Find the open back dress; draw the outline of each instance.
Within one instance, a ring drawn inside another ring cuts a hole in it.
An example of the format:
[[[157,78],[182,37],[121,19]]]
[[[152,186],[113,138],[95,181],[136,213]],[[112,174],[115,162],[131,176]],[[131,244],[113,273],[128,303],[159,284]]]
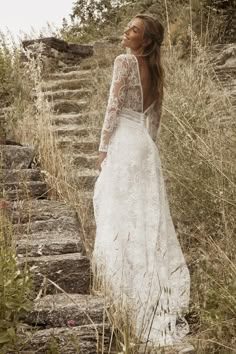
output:
[[[137,336],[158,346],[173,345],[181,340],[188,332],[188,325],[183,315],[189,308],[190,280],[189,273],[173,224],[169,209],[161,167],[158,149],[154,141],[157,135],[158,127],[158,112],[155,111],[155,101],[144,111],[143,106],[143,92],[137,58],[131,54],[123,54],[116,57],[114,64],[113,74],[108,103],[101,134],[99,150],[107,152],[106,158],[102,161],[102,169],[96,181],[94,190],[93,201],[96,226],[96,235],[92,261],[93,267],[97,274],[102,280],[104,289],[108,289],[113,302],[122,308],[122,312],[134,329]]]

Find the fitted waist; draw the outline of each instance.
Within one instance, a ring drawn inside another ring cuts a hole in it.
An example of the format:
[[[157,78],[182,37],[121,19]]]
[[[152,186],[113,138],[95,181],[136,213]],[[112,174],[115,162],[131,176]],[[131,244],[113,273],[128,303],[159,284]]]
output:
[[[132,109],[123,108],[119,115],[120,120],[121,124],[124,123],[130,124],[136,128],[146,128],[148,131],[149,129],[149,119],[147,115],[143,113],[131,110]]]

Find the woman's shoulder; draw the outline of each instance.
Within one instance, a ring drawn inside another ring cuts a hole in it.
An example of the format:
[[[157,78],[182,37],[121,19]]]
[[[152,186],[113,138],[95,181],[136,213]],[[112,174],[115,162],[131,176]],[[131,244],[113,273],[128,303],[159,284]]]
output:
[[[121,54],[117,56],[114,61],[114,64],[130,64],[134,62],[136,60],[134,55],[132,54]]]

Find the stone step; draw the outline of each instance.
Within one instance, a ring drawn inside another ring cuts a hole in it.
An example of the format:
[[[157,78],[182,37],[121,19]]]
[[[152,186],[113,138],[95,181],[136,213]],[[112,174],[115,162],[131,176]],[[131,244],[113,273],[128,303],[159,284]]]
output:
[[[64,124],[66,125],[54,126],[52,128],[53,132],[55,132],[57,136],[70,137],[78,137],[82,138],[92,136],[99,137],[100,133],[100,129],[92,128],[93,127],[88,128],[87,126],[80,124],[82,125],[68,124]]]
[[[48,233],[44,232],[41,232],[29,234],[21,234],[19,238],[17,236],[16,247],[18,257],[22,256],[35,257],[54,255],[66,254],[73,253],[79,253],[84,252],[84,249],[81,240],[78,236],[78,234],[73,235],[72,233],[65,233],[53,231]]]
[[[76,89],[74,90],[67,90],[49,91],[45,91],[44,93],[44,97],[46,97],[49,101],[61,99],[67,99],[71,100],[76,99],[80,99],[91,96],[91,95],[93,91],[88,89],[80,89],[76,90]]]
[[[78,169],[73,169],[71,172],[71,183],[80,191],[90,191],[94,189],[94,185],[99,174],[99,171],[95,169],[83,168]]]
[[[80,224],[75,211],[62,202],[46,200],[33,200],[27,202],[13,203],[12,210],[12,220],[14,233],[17,237],[17,250],[18,254],[27,254],[30,256],[35,256],[55,254],[61,254],[79,252],[84,252],[84,250],[80,236]]]
[[[68,321],[73,321],[73,326],[77,326],[95,324],[101,324],[106,322],[106,312],[109,304],[105,305],[105,300],[101,297],[92,295],[70,294],[56,294],[54,295],[48,295],[43,297],[35,303],[34,308],[31,312],[26,315],[25,322],[32,325],[46,327],[63,327],[68,325]]]
[[[234,76],[235,76],[236,72],[236,68],[235,66],[229,67],[231,66],[219,66],[215,67],[215,72],[218,74],[222,73],[224,74],[228,74]]]
[[[41,171],[38,169],[27,169],[21,168],[23,169],[2,169],[0,172],[0,183],[17,183],[15,184],[22,183],[32,181],[43,181],[43,177]]]
[[[75,153],[71,154],[64,154],[64,156],[66,159],[66,160],[70,161],[70,165],[73,167],[83,168],[96,169],[98,165],[98,154],[95,154],[91,155],[82,153],[78,154]]]
[[[61,100],[57,100],[52,103],[52,107],[55,113],[79,113],[88,107],[89,102],[85,99],[76,100],[72,100],[60,99]]]
[[[84,78],[80,78],[82,79],[61,80],[57,80],[45,81],[42,86],[43,91],[57,91],[61,89],[67,89],[67,90],[91,88],[93,84],[93,83],[92,79]]]
[[[86,126],[90,125],[91,127],[91,120],[97,119],[100,115],[98,111],[89,111],[91,112],[75,113],[62,114],[54,115],[52,117],[52,121],[54,125],[65,125],[72,124],[77,125],[86,124]]]
[[[20,169],[25,168],[25,169],[30,167],[32,162],[35,155],[33,148],[31,147],[12,145],[0,145],[0,168],[11,169],[11,168]]]
[[[28,200],[32,198],[38,198],[42,199],[47,197],[47,192],[48,190],[47,186],[45,182],[37,181],[26,181],[22,182],[18,182],[20,183],[14,182],[0,183],[0,190],[2,191],[4,199],[11,201],[24,200]]]
[[[75,70],[64,72],[58,72],[52,73],[48,75],[47,80],[69,80],[89,78],[92,79],[93,75],[93,72],[90,70],[84,70],[79,66],[73,66],[69,68],[71,68]]]
[[[99,66],[99,61],[96,59],[91,57],[91,58],[84,59],[80,64],[80,69],[85,70],[94,70],[98,68]]]
[[[65,203],[61,201],[51,200],[29,200],[31,201],[15,202],[12,205],[12,223],[17,224],[32,223],[40,221],[48,221],[54,219],[57,223],[60,219],[62,223],[68,223],[70,219],[71,221],[77,218],[75,210]],[[70,227],[72,231],[76,230],[76,226],[73,222]],[[68,228],[65,229],[68,231]]]
[[[12,224],[16,235],[25,235],[20,238],[24,238],[27,236],[34,235],[38,233],[43,234],[45,238],[50,236],[54,231],[59,239],[59,237],[64,238],[66,234],[69,237],[73,237],[79,239],[79,221],[75,218],[63,216],[59,218],[52,218],[45,220],[38,220],[34,221],[30,220],[29,222],[25,223],[20,223]]]
[[[67,139],[62,139],[57,141],[57,145],[63,152],[74,153],[72,152],[79,153],[93,153],[97,151],[98,151],[99,146],[99,142],[93,139],[89,138],[88,139],[84,139],[79,141],[80,142],[75,142],[71,140]]]
[[[48,279],[49,279],[55,283],[67,293],[89,294],[90,290],[91,279],[90,262],[88,258],[80,253],[75,253],[71,254],[53,255],[37,257],[28,257],[24,259],[18,258],[21,265],[23,267],[26,261],[31,270],[35,292],[42,290],[44,294],[51,294],[60,293],[60,290],[55,287]]]
[[[104,324],[105,325],[94,325],[78,326],[70,328],[66,327],[60,328],[55,328],[40,330],[27,336],[30,340],[26,340],[26,344],[24,350],[21,354],[43,354],[52,353],[52,342],[55,349],[55,353],[60,354],[73,354],[77,353],[82,354],[90,354],[105,353],[114,354],[118,352],[110,351],[110,329],[108,325]]]
[[[80,65],[66,65],[68,66],[64,66],[61,70],[61,72],[68,73],[75,71],[81,70],[81,69]]]

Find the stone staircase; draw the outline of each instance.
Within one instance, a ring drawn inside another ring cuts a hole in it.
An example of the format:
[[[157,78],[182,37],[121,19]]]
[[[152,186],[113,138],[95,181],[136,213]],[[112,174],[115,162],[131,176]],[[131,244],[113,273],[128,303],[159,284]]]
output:
[[[47,199],[48,192],[47,187],[40,169],[33,165],[34,152],[31,147],[12,145],[0,145],[1,162],[0,179],[2,197],[10,202],[11,206],[13,227],[16,237],[17,254],[20,266],[24,266],[26,261],[31,270],[35,293],[34,309],[23,318],[24,322],[30,326],[30,338],[21,353],[48,353],[54,344],[55,353],[80,353],[84,354],[107,353],[110,340],[109,327],[106,320],[106,307],[101,297],[90,295],[91,281],[90,260],[85,254],[79,231],[79,224],[76,212],[63,202]]]
[[[84,246],[81,239],[79,223],[75,211],[62,202],[48,199],[47,186],[39,169],[33,166],[32,161],[35,153],[30,147],[1,145],[2,159],[2,169],[0,173],[0,182],[4,192],[4,197],[12,202],[14,228],[17,236],[17,252],[21,265],[26,261],[32,269],[37,299],[34,309],[25,318],[26,323],[38,329],[33,336],[25,353],[47,353],[53,337],[56,341],[59,349],[58,353],[79,353],[83,354],[112,353],[107,349],[110,341],[109,326],[105,318],[106,307],[102,298],[91,294],[91,279],[90,262],[84,251]],[[99,130],[88,126],[89,117],[98,112],[89,112],[89,98],[94,91],[93,80],[93,71],[97,65],[93,58],[90,50],[89,57],[76,59],[65,60],[60,53],[60,62],[56,70],[45,77],[43,88],[45,98],[52,102],[53,110],[53,122],[52,129],[55,134],[57,146],[63,157],[70,162],[73,184],[76,188],[88,201],[88,206],[92,211],[92,197],[94,184],[98,175],[97,165]],[[214,58],[214,65],[216,72],[224,87],[230,90],[235,105],[235,92],[236,50],[235,45],[214,46],[211,51]],[[89,220],[88,224],[83,225],[88,237],[95,237],[95,225],[94,220]],[[173,348],[170,353],[181,353],[181,351]]]

